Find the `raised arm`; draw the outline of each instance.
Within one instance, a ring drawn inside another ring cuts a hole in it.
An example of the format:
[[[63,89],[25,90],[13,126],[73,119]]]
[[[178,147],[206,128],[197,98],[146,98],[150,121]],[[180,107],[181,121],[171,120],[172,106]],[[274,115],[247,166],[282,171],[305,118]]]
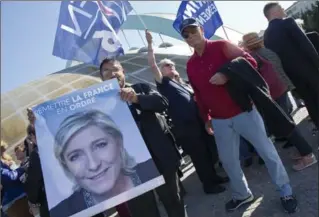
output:
[[[155,78],[156,82],[161,83],[162,83],[162,79],[163,77],[161,72],[156,63],[155,55],[154,54],[152,42],[153,42],[151,33],[147,30],[145,30],[145,36],[148,43],[148,62],[151,68],[153,74]]]

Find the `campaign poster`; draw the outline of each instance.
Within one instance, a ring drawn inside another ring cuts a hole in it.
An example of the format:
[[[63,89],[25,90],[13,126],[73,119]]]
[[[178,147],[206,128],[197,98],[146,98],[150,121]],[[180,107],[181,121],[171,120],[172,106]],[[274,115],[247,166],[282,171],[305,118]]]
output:
[[[116,79],[112,79],[92,86],[88,88],[79,90],[36,106],[32,109],[36,118],[35,124],[38,148],[40,157],[48,203],[51,217],[87,217],[97,214],[140,195],[157,187],[164,184],[164,180],[158,171],[130,111],[129,105],[120,99],[119,92],[120,88]]]

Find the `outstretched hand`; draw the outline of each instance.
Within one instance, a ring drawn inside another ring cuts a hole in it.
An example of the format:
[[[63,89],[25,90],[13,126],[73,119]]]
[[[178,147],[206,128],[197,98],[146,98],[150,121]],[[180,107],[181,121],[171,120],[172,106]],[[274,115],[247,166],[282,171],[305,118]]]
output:
[[[133,88],[129,87],[127,88],[121,88],[120,92],[120,96],[122,100],[127,102],[134,103],[138,103],[138,98],[136,93]]]
[[[207,133],[210,135],[214,135],[214,133],[212,125],[210,120],[208,120],[205,124],[205,128]]]
[[[32,110],[30,109],[32,108],[27,108],[27,113],[28,119],[31,124],[34,124],[35,120],[36,119],[34,114]]]
[[[153,39],[151,34],[148,30],[147,28],[145,31],[145,36],[148,44],[152,44],[153,43]]]

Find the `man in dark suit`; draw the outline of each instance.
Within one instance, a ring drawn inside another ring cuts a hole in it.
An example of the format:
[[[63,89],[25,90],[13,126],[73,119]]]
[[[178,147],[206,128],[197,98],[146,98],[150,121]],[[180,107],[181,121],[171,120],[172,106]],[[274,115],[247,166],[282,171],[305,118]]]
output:
[[[307,32],[306,35],[310,41],[311,41],[317,52],[319,55],[319,33],[315,31],[311,32]]]
[[[318,129],[319,125],[319,57],[317,52],[312,44],[304,33],[292,18],[288,18],[284,19],[286,16],[284,9],[276,2],[268,3],[264,8],[264,16],[269,20],[269,25],[264,34],[264,46],[270,49],[277,53],[281,60],[285,71],[290,79],[296,87],[296,91],[304,101],[310,117]]]
[[[115,78],[117,79],[121,88],[120,93],[121,99],[127,102],[129,106],[134,119],[139,129],[157,167],[159,171],[163,176],[165,180],[165,184],[157,188],[156,191],[166,210],[169,217],[183,217],[187,216],[185,211],[183,198],[180,195],[179,179],[177,173],[180,159],[176,151],[172,140],[168,134],[166,119],[162,114],[168,107],[168,103],[166,99],[158,93],[154,91],[146,84],[139,83],[130,86],[125,83],[125,78],[124,71],[119,61],[115,60],[105,59],[100,66],[100,76],[103,81]],[[153,192],[151,191],[131,200],[126,203],[132,217],[160,217]]]

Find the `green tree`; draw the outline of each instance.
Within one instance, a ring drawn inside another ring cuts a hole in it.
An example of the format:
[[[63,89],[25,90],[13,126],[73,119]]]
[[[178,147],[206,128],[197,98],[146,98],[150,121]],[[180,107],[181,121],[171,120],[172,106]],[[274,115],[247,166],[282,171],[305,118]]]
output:
[[[304,28],[306,32],[314,31],[319,32],[319,1],[316,1],[314,5],[313,5],[311,9],[302,14],[301,17],[304,22],[303,27]]]

